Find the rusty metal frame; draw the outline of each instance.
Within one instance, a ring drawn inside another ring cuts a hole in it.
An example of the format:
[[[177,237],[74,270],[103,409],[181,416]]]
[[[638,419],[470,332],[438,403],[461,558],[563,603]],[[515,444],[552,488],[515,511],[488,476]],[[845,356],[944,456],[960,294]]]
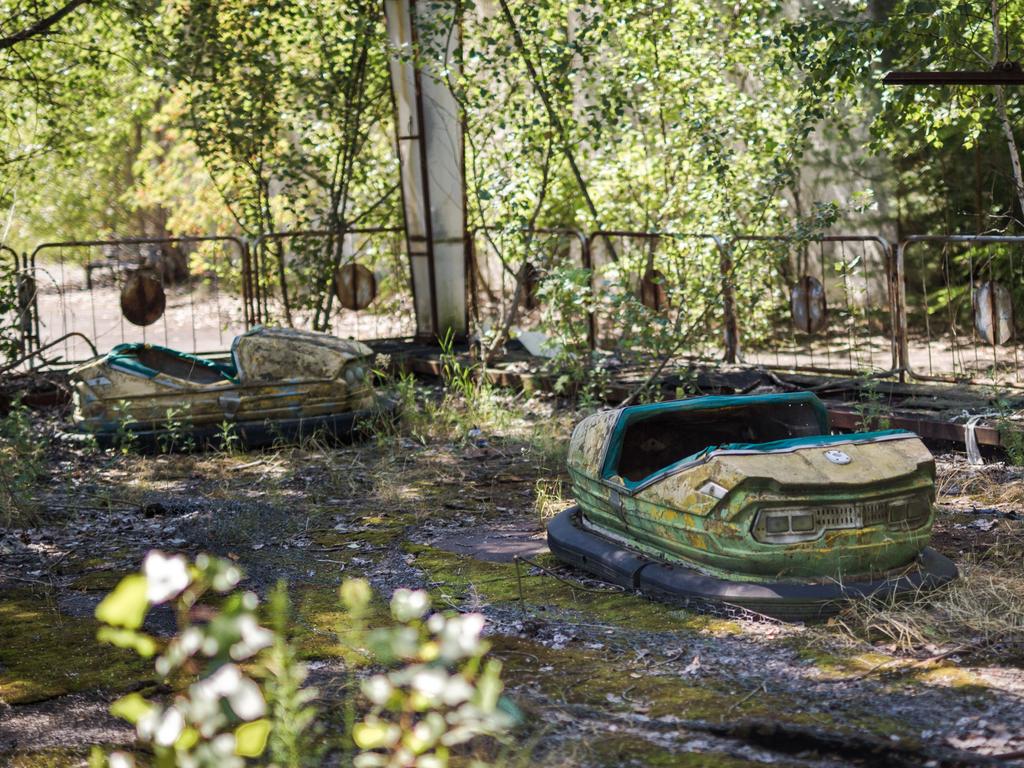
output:
[[[725,345],[723,361],[729,363],[736,362],[739,352],[739,338],[732,281],[733,262],[730,244],[718,235],[706,233],[645,232],[628,230],[598,230],[587,235],[586,252],[591,271],[591,291],[596,294],[593,282],[594,274],[591,247],[596,238],[604,238],[613,261],[618,262],[618,256],[610,238],[627,238],[656,241],[662,238],[677,240],[707,240],[714,244],[719,254],[719,270],[722,277],[721,293],[723,300],[723,318],[725,326]],[[593,313],[591,313],[591,333],[596,342],[596,328]]]
[[[346,235],[402,234],[406,231],[403,227],[357,227],[344,229],[315,229],[271,232],[262,234],[252,241],[252,252],[260,261],[266,243],[272,241],[280,241],[294,239],[336,237],[340,244]],[[261,285],[257,290],[257,294],[263,296],[263,312],[261,322],[266,322],[269,318],[266,309],[267,286]],[[415,283],[410,273],[409,278],[410,290],[415,303]],[[281,284],[281,290],[286,291],[286,284]],[[264,273],[258,271],[257,278]],[[415,304],[412,311],[415,313]]]
[[[0,257],[5,254],[10,256],[12,268],[10,274],[16,305],[15,311],[18,334],[17,347],[20,354],[29,353],[30,357],[38,347],[38,326],[33,309],[35,298],[35,290],[25,303],[24,281],[28,279],[29,273],[27,269],[27,256],[18,254],[14,249],[6,245],[0,245]]]
[[[891,366],[889,370],[894,374],[902,374],[902,365],[899,350],[902,333],[897,306],[897,290],[894,284],[895,267],[894,244],[879,235],[828,235],[806,238],[798,238],[789,236],[755,235],[736,235],[729,239],[730,250],[734,252],[735,243],[752,242],[770,242],[800,244],[807,243],[875,243],[880,248],[886,273],[886,301],[890,317],[890,336]],[[765,365],[764,368],[775,369],[800,370],[815,373],[835,373],[847,375],[860,375],[862,371],[810,365],[784,366]]]
[[[477,253],[476,246],[477,236],[482,233],[505,232],[501,228],[488,226],[479,226],[469,230],[467,237],[467,268],[469,275],[466,285],[468,294],[467,306],[478,319],[479,313],[476,304],[477,291],[476,278],[477,271],[476,266]],[[552,235],[568,238],[573,238],[581,245],[581,268],[592,271],[588,238],[580,229],[573,227],[541,227],[539,228],[522,228],[516,231],[526,234]],[[591,350],[595,349],[594,320],[593,311],[588,311],[587,334],[588,345]],[[508,268],[502,258],[503,268]],[[593,293],[592,278],[590,284]]]
[[[255,309],[252,304],[252,294],[248,279],[251,275],[250,254],[248,246],[244,239],[229,235],[209,235],[201,236],[152,237],[44,242],[36,246],[25,258],[25,269],[35,278],[37,270],[36,265],[38,254],[48,250],[68,248],[99,247],[107,245],[115,246],[176,244],[209,242],[230,243],[236,246],[241,259],[242,281],[242,302],[245,325],[248,330],[256,321]],[[33,311],[35,327],[35,341],[37,345],[41,344],[40,323],[38,304],[38,283],[37,283],[33,301]],[[85,361],[70,360],[63,363],[74,364]],[[211,354],[215,352],[197,352],[195,354]]]
[[[917,235],[904,238],[896,245],[895,260],[896,277],[894,281],[899,292],[894,303],[900,318],[899,350],[901,365],[911,378],[921,381],[951,383],[980,383],[974,378],[958,378],[954,375],[948,376],[936,375],[915,371],[910,362],[908,315],[906,295],[906,253],[908,248],[915,243],[928,243],[974,245],[1014,244],[1024,246],[1024,236],[1004,235]],[[1014,388],[1024,388],[1024,381],[1000,382],[999,385]],[[973,317],[975,305],[973,277],[971,298],[972,316],[972,335],[976,333],[973,324]],[[1017,340],[1017,335],[1015,330],[1012,339]]]

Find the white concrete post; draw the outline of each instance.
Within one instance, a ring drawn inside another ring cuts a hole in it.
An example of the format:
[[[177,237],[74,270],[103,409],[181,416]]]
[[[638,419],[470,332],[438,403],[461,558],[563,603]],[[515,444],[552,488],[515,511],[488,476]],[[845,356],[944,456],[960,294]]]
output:
[[[431,340],[451,330],[461,337],[467,333],[466,276],[466,230],[463,129],[457,104],[446,79],[458,75],[457,51],[461,33],[459,21],[454,15],[454,0],[383,0],[391,49],[390,73],[395,107],[396,142],[400,168],[408,253],[410,259],[418,337]]]

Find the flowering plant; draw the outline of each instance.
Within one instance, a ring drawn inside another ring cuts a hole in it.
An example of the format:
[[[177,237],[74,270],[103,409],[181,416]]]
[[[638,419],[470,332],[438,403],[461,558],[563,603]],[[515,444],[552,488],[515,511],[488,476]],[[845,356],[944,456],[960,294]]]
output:
[[[481,638],[485,618],[476,612],[452,616],[430,612],[430,597],[422,590],[396,589],[389,606],[397,625],[370,631],[366,640],[376,659],[394,668],[367,678],[361,688],[373,708],[353,729],[353,741],[362,751],[354,758],[354,768],[446,768],[452,748],[482,736],[501,736],[515,723],[518,714],[513,705],[501,697],[500,661],[484,658],[490,644]],[[369,590],[348,590],[349,608],[359,610],[358,601],[369,597]]]
[[[192,565],[183,558],[152,550],[144,561],[142,573],[129,575],[97,606],[96,616],[104,624],[97,638],[151,657],[157,652],[156,640],[141,630],[148,611],[154,606],[174,601],[180,630],[156,659],[155,669],[165,679],[179,671],[197,675],[197,679],[165,705],[132,693],[115,702],[110,711],[134,724],[140,740],[151,745],[158,765],[176,765],[188,768],[241,768],[245,757],[255,757],[263,753],[271,727],[261,686],[239,666],[273,644],[275,635],[256,621],[257,596],[250,591],[232,593],[241,578],[241,571],[231,562],[200,554]],[[200,599],[209,592],[227,595],[218,611],[199,603]],[[116,752],[110,756],[111,768],[126,768],[135,764],[128,753]]]

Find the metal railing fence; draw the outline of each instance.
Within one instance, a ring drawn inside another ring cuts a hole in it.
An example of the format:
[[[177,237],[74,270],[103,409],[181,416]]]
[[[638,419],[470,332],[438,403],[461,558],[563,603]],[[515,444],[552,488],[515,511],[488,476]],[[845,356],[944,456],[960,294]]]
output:
[[[319,229],[265,233],[251,243],[256,278],[254,291],[258,323],[283,322],[291,326],[326,331],[353,338],[388,338],[414,336],[415,326],[412,310],[415,301],[414,286],[404,256],[405,242],[403,229],[389,227],[374,227],[343,230]],[[359,311],[343,307],[338,292],[338,282],[347,267],[363,266],[369,277],[366,296],[371,300]]]
[[[477,333],[507,320],[513,301],[519,302],[514,323],[522,330],[543,330],[553,310],[569,313],[574,349],[614,351],[637,357],[665,356],[843,375],[871,375],[1024,388],[1021,322],[1024,315],[1024,236],[922,235],[894,243],[877,235],[833,235],[810,238],[607,230],[587,234],[572,227],[509,230],[481,227],[471,232],[466,245],[467,303]],[[365,228],[340,233],[324,230],[268,233],[251,241],[233,236],[111,239],[44,243],[21,255],[0,245],[0,274],[6,282],[4,330],[31,366],[41,364],[43,347],[67,365],[126,341],[149,341],[197,353],[224,352],[234,336],[258,323],[287,322],[369,340],[412,336],[415,331],[415,300],[403,234],[399,228]],[[174,248],[186,251],[190,276],[179,282],[160,280],[161,311],[149,325],[132,325],[121,310],[125,285],[138,272],[152,271],[145,248]],[[374,298],[343,309],[336,277],[346,266],[373,277]]]

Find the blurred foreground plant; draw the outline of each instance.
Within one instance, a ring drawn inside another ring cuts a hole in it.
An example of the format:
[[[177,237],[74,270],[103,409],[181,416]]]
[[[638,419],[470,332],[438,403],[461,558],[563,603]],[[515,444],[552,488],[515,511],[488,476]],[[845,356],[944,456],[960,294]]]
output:
[[[232,562],[200,554],[191,565],[181,556],[169,556],[154,550],[145,559],[142,573],[129,575],[97,606],[96,617],[105,624],[98,632],[98,639],[133,650],[146,658],[156,654],[157,641],[141,629],[151,607],[171,602],[177,615],[178,632],[156,659],[155,670],[165,679],[184,673],[198,678],[165,704],[149,700],[136,692],[114,702],[111,712],[134,724],[139,740],[153,750],[156,766],[222,767],[243,766],[245,757],[256,757],[264,753],[271,728],[264,691],[241,665],[275,644],[275,634],[256,622],[257,597],[255,593],[234,591],[243,574]],[[110,758],[110,766],[134,766],[133,757],[117,751]],[[217,609],[199,601],[209,594],[224,595]]]
[[[319,764],[327,746],[314,702],[318,691],[305,685],[307,672],[287,636],[291,610],[283,583],[270,594],[271,630],[258,625],[256,593],[235,589],[243,575],[234,563],[200,554],[191,564],[183,556],[151,551],[144,561],[142,573],[129,575],[97,606],[96,616],[103,624],[97,638],[155,659],[156,673],[178,685],[167,702],[156,702],[134,692],[116,701],[110,711],[134,724],[139,743],[154,755],[156,768],[242,767],[248,763],[294,768]],[[373,594],[365,579],[345,580],[339,594],[348,611],[347,626],[340,628],[353,649],[362,651],[370,663],[388,669],[365,680],[361,688],[372,708],[359,719],[354,696],[347,697],[344,724],[349,747],[360,750],[352,762],[359,768],[445,768],[453,748],[481,737],[501,737],[517,719],[515,706],[501,698],[500,662],[484,658],[490,646],[480,638],[484,620],[480,614],[428,615],[430,600],[425,592],[399,589],[390,601],[395,626],[368,630],[365,621]],[[158,641],[142,629],[150,608],[169,602],[177,615],[178,631],[158,656]],[[134,756],[117,751],[106,760],[97,747],[92,764],[123,768],[136,765]]]
[[[443,768],[449,764],[452,748],[485,736],[501,738],[519,719],[515,706],[501,696],[500,661],[485,658],[490,644],[480,638],[485,618],[477,612],[452,616],[430,612],[430,597],[422,590],[399,589],[393,595],[390,608],[396,626],[372,630],[365,636],[368,647],[377,660],[393,668],[364,680],[361,690],[372,705],[371,711],[353,727],[353,741],[363,751],[354,759],[354,768]],[[360,612],[369,599],[369,589],[350,590],[349,611]]]

